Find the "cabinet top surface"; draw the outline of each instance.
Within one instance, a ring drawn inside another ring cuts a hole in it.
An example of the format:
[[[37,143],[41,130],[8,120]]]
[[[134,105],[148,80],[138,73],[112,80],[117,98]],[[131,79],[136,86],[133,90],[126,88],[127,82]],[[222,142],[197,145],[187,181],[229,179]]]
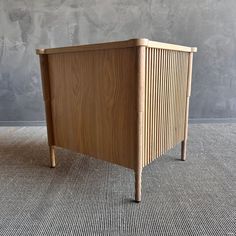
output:
[[[36,49],[36,53],[39,54],[46,54],[65,53],[70,52],[89,51],[102,50],[109,49],[122,48],[137,47],[142,46],[151,48],[155,48],[162,49],[178,51],[191,52],[196,52],[198,48],[194,47],[188,47],[179,45],[163,43],[149,40],[144,38],[139,38],[141,39],[132,39],[124,41],[105,42],[105,43],[92,44],[73,46],[64,47],[56,48],[50,48],[46,49],[42,48],[40,49]]]

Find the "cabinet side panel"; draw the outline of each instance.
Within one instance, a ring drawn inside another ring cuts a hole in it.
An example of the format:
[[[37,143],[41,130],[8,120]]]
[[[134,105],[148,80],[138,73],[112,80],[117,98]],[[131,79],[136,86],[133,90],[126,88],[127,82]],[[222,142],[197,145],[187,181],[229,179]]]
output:
[[[144,161],[143,166],[148,164],[157,157],[163,154],[180,142],[185,139],[185,124],[186,102],[188,78],[188,70],[189,52],[174,51],[154,48],[146,48],[145,69],[145,97],[144,132]]]
[[[136,143],[135,137],[137,128],[136,91],[135,61],[136,53],[135,48],[124,48],[120,49],[113,49],[94,51],[48,55],[51,84],[51,93],[52,113],[55,141],[55,145],[69,149],[130,168],[134,168],[134,163]]]

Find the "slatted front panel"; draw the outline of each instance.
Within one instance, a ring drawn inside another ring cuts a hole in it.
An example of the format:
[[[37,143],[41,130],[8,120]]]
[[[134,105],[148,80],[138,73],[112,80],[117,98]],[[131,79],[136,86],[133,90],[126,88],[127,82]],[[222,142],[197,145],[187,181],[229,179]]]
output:
[[[189,53],[185,52],[151,48],[146,48],[145,59],[145,101],[143,133],[143,158],[142,163],[144,167],[157,157],[161,155],[181,141],[184,140],[184,131],[185,119],[188,72],[188,65]]]

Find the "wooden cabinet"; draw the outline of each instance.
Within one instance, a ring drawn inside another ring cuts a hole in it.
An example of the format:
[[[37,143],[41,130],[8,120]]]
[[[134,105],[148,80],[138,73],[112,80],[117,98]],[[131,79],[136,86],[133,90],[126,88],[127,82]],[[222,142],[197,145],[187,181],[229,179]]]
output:
[[[142,168],[180,142],[182,142],[182,160],[186,159],[186,147],[188,124],[188,110],[191,85],[192,63],[193,53],[197,49],[187,47],[156,42],[145,39],[132,39],[132,40],[116,42],[47,49],[38,49],[37,53],[40,57],[41,72],[45,105],[48,135],[48,142],[50,149],[51,165],[55,168],[55,146],[69,149],[133,169],[135,173],[136,190],[135,201],[141,201],[141,176]]]

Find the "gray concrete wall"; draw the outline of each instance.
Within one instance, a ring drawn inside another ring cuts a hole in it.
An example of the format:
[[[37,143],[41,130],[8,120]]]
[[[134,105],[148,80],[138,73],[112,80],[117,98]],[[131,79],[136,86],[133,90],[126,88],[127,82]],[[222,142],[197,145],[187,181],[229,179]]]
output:
[[[236,0],[181,0],[177,1],[169,0],[148,0],[144,1],[132,0],[47,0],[0,0],[0,121],[39,121],[44,120],[44,110],[42,97],[38,58],[35,54],[35,47],[49,47],[91,43],[142,37],[158,41],[198,47],[199,51],[194,58],[194,64],[192,90],[192,94],[190,106],[190,118],[236,118]]]

